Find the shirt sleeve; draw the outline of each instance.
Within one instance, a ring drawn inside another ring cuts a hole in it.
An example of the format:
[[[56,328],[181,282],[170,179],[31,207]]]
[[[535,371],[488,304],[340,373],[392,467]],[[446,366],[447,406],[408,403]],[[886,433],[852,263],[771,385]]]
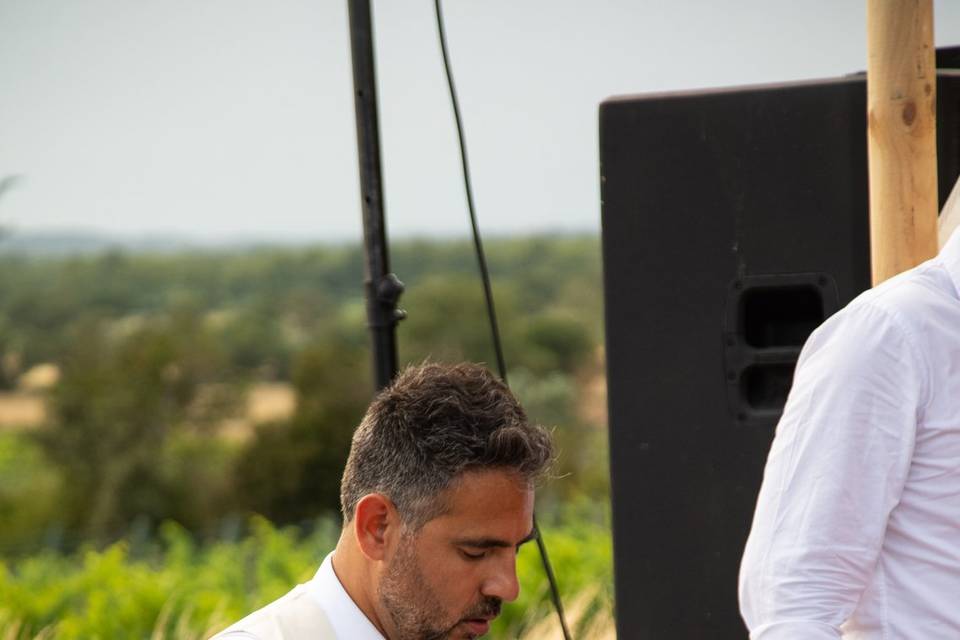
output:
[[[770,451],[752,527],[741,564],[739,590],[741,612],[754,640],[832,640],[841,637],[840,626],[851,616],[874,571],[889,515],[900,498],[912,456],[918,414],[926,392],[926,370],[908,335],[891,311],[861,303],[834,316],[811,336],[801,353],[790,394]]]

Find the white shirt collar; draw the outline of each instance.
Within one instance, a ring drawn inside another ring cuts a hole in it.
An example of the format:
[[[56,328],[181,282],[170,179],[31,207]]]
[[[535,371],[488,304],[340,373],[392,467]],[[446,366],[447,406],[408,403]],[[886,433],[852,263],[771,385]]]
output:
[[[326,557],[312,580],[306,584],[307,590],[327,614],[337,637],[343,640],[385,640],[383,636],[360,609],[346,591],[334,571],[331,553]]]

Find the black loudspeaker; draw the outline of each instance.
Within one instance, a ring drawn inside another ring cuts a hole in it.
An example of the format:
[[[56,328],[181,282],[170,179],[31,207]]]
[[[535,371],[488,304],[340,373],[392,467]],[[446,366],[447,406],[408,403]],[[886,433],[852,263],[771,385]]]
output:
[[[617,628],[624,640],[675,638],[746,638],[737,603],[737,574],[771,438],[789,389],[798,353],[812,329],[870,285],[865,78],[855,77],[785,85],[615,98],[602,103],[600,111],[601,181]],[[939,81],[941,203],[958,174],[958,114],[960,78],[943,72]]]

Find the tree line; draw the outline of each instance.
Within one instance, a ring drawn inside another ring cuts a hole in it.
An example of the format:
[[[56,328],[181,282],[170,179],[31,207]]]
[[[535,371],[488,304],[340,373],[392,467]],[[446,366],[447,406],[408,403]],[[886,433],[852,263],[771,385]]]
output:
[[[12,524],[0,533],[0,550],[29,551],[39,545],[69,546],[119,537],[139,526],[149,531],[165,520],[175,520],[197,535],[217,536],[256,512],[280,524],[306,522],[337,509],[339,476],[353,430],[372,393],[362,282],[362,251],[354,245],[151,253],[111,251],[93,255],[56,257],[0,255],[0,390],[15,390],[23,373],[39,363],[55,363],[61,376],[46,394],[47,422],[35,430],[0,435],[0,478],[17,476],[22,480],[0,488],[0,516]],[[541,236],[489,241],[488,255],[512,385],[534,419],[554,428],[561,452],[555,480],[544,494],[547,505],[581,501],[601,503],[606,499],[605,429],[590,406],[603,401],[586,394],[602,371],[602,288],[598,238],[592,236]],[[493,355],[474,255],[467,241],[406,241],[393,246],[392,266],[408,287],[400,303],[410,314],[398,329],[401,362],[465,359],[493,363]],[[257,425],[251,437],[238,440],[225,437],[221,425],[243,410],[243,399],[250,386],[265,381],[287,383],[296,391],[296,407],[291,417]]]

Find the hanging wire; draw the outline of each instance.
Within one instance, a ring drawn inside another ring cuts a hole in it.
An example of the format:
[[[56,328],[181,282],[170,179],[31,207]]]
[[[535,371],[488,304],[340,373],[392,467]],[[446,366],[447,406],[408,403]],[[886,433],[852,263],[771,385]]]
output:
[[[437,25],[445,73],[449,89],[457,130],[464,183],[473,239],[485,296],[486,306],[499,373],[502,380],[507,383],[507,373],[491,287],[490,278],[475,211],[465,139],[459,105],[450,65],[444,24],[440,0],[434,0]],[[572,638],[566,621],[557,583],[542,535],[534,515],[533,521],[536,542],[550,589],[551,598],[560,623],[564,639],[568,640]]]
[[[436,16],[443,61],[455,119],[458,137],[465,189],[473,238],[484,290],[486,305],[500,378],[507,383],[507,372],[502,347],[488,270],[475,211],[472,188],[464,135],[458,100],[450,67],[440,0],[435,0]]]

